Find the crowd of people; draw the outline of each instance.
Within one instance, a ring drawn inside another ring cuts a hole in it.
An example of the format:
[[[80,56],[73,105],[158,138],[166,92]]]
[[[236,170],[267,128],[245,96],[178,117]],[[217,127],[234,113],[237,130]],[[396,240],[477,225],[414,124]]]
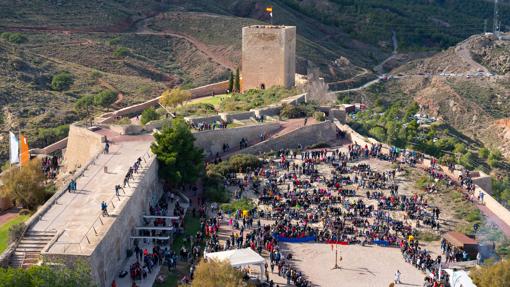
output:
[[[191,128],[196,130],[199,131],[211,130],[220,129],[224,129],[228,127],[228,122],[221,120],[219,121],[215,121],[211,123],[207,122],[197,122],[199,123],[190,122],[189,124]]]
[[[51,180],[55,179],[59,171],[60,166],[61,158],[56,156],[46,156],[48,157],[43,157],[41,163],[42,164],[41,168],[46,177],[46,178]]]
[[[433,275],[426,278],[425,286],[447,286],[444,271],[439,279],[439,268],[442,258],[421,247],[417,238],[418,229],[440,230],[440,209],[430,205],[423,195],[401,193],[396,178],[405,165],[415,166],[422,158],[418,153],[393,148],[384,153],[381,144],[363,146],[356,144],[349,145],[346,152],[324,149],[298,152],[294,150],[283,150],[276,152],[276,156],[261,167],[248,170],[241,178],[229,181],[239,198],[244,190],[252,190],[258,198],[259,206],[243,215],[240,211],[231,214],[229,220],[223,219],[225,215],[220,213],[206,222],[206,230],[209,237],[205,249],[206,253],[224,250],[250,247],[260,253],[265,252],[269,253],[271,270],[278,270],[278,274],[297,286],[308,286],[309,282],[290,263],[291,254],[283,255],[280,248],[280,242],[300,240],[324,243],[394,246],[400,248],[404,260],[419,269]],[[374,158],[394,163],[393,168],[383,171],[379,171],[366,162],[361,163],[356,161]],[[231,225],[235,231],[221,245],[216,234],[221,221]],[[431,177],[447,181],[447,177],[435,168],[428,170]],[[267,276],[269,286],[275,286]],[[273,223],[262,225],[261,220]]]

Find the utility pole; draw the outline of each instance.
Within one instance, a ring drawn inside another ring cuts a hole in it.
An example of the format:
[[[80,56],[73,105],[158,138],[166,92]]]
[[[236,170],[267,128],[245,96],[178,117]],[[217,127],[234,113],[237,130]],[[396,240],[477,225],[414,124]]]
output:
[[[487,22],[488,22],[486,18],[484,21],[484,34],[488,33],[487,32]]]

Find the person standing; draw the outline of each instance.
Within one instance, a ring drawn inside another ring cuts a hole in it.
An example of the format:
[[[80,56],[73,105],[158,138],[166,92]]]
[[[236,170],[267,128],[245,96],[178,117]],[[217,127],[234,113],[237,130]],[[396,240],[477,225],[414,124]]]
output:
[[[399,270],[398,269],[395,273],[394,279],[394,283],[396,284],[400,284],[401,283],[400,278],[401,274]]]

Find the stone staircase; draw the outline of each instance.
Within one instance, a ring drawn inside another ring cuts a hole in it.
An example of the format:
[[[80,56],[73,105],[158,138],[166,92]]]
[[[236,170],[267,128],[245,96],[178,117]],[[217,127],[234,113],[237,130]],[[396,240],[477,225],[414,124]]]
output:
[[[34,231],[29,230],[25,234],[20,241],[18,245],[14,251],[10,259],[9,264],[11,267],[20,268],[28,268],[28,267],[38,263],[40,260],[40,254],[43,249],[51,240],[56,234],[56,231]]]

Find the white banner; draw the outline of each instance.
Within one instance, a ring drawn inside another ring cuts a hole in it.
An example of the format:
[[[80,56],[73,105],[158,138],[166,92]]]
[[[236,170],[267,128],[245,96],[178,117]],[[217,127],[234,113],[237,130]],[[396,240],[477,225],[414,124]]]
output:
[[[19,141],[16,137],[12,132],[9,132],[10,136],[10,163],[13,164],[19,163]]]

